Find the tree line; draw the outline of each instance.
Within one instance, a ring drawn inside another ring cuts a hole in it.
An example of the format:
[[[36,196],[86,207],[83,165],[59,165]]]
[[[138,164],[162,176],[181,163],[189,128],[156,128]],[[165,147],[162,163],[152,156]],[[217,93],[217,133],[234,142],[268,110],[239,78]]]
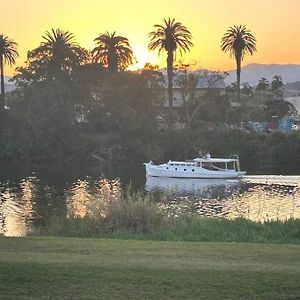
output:
[[[77,44],[72,33],[58,29],[54,29],[46,32],[39,47],[28,52],[27,59],[27,65],[17,69],[18,73],[17,77],[18,81],[52,79],[54,79],[62,73],[70,73],[75,66],[82,65],[89,63],[98,63],[103,67],[113,72],[124,70],[133,63],[133,52],[129,42],[126,37],[116,35],[116,32],[111,33],[107,32],[95,38],[96,47],[90,53]],[[155,30],[149,33],[150,42],[148,46],[149,50],[154,50],[158,49],[158,55],[162,52],[167,52],[167,57],[168,97],[169,107],[169,126],[172,127],[173,119],[173,68],[176,52],[180,52],[181,55],[189,50],[193,46],[191,33],[182,23],[178,22],[174,18],[163,19],[163,24],[154,24]],[[253,54],[256,50],[256,39],[245,26],[240,25],[230,27],[226,32],[221,41],[221,49],[225,52],[230,52],[230,56],[235,59],[237,68],[237,97],[240,98],[240,84],[241,62],[246,54]],[[0,35],[0,54],[1,76],[1,109],[4,109],[5,97],[4,92],[3,69],[4,62],[13,65],[18,55],[16,42],[4,35]]]
[[[272,137],[260,137],[235,130],[233,135],[230,126],[225,124],[229,120],[238,124],[241,120],[263,119],[265,93],[258,94],[245,101],[244,87],[234,86],[231,92],[241,98],[242,107],[233,111],[227,96],[218,97],[212,87],[201,99],[191,95],[191,101],[186,108],[186,120],[191,120],[188,130],[179,131],[159,130],[157,118],[161,115],[165,91],[164,78],[157,67],[147,63],[143,69],[133,72],[126,72],[127,67],[134,61],[133,52],[128,39],[113,33],[106,32],[95,38],[95,47],[90,52],[78,45],[72,33],[58,29],[52,29],[44,34],[39,46],[28,52],[26,64],[18,68],[13,79],[18,89],[4,98],[4,90],[1,94],[0,143],[0,161],[30,164],[65,164],[76,165],[79,169],[84,165],[92,167],[106,161],[140,163],[147,160],[184,159],[193,157],[199,148],[205,148],[217,155],[228,155],[234,151],[239,153],[245,168],[251,169],[253,158],[264,159],[265,152],[269,154],[265,160],[272,166],[256,166],[263,170],[279,170],[283,165],[277,163],[283,149],[290,149],[289,155],[297,159],[294,145],[297,140],[279,135]],[[184,90],[185,70],[182,77],[175,75],[175,54],[188,52],[192,46],[192,36],[189,30],[181,23],[169,18],[154,26],[154,30],[149,33],[149,49],[167,53],[168,101],[169,107],[168,120],[170,129],[173,125],[173,82],[182,80]],[[255,37],[243,26],[232,26],[220,42],[224,52],[229,51],[239,65],[246,54],[253,54],[255,50]],[[18,55],[16,42],[3,35],[0,38],[0,48],[2,67],[4,63],[13,64]],[[188,75],[189,93],[193,94],[197,80],[193,73]],[[282,145],[288,143],[292,147],[276,147],[275,143]],[[4,111],[4,103],[8,103],[9,109]],[[240,51],[234,51],[235,47],[239,47]],[[286,172],[293,167],[285,167]]]

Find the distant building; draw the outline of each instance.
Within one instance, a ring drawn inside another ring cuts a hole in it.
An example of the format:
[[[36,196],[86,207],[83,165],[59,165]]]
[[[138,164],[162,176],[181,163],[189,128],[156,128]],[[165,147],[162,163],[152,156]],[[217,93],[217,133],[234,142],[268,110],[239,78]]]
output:
[[[289,102],[293,104],[297,111],[298,115],[300,114],[300,96],[296,96],[292,97],[288,97],[284,98],[284,100]]]
[[[173,98],[174,118],[178,120],[182,113],[181,111],[184,105],[184,98],[187,103],[191,100],[191,94],[195,98],[203,96],[211,89],[217,91],[218,91],[219,95],[225,95],[226,86],[224,81],[225,75],[214,72],[188,72],[184,74],[181,74],[181,76],[186,76],[186,80],[188,80],[188,76],[193,75],[197,78],[197,82],[195,86],[191,87],[187,83],[185,88],[184,84],[180,84],[176,79],[176,75],[174,75],[173,80]],[[167,109],[169,105],[168,98],[168,93],[167,89],[168,81],[166,72],[163,73],[165,80],[165,90],[166,88],[164,106]]]

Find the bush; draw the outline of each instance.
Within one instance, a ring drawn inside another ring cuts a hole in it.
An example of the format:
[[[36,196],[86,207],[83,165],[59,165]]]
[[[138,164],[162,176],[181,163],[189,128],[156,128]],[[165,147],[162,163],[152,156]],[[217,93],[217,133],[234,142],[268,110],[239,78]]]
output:
[[[148,197],[144,197],[139,193],[131,193],[124,197],[119,200],[120,201],[111,202],[107,209],[107,214],[105,218],[105,225],[107,230],[112,231],[117,231],[115,230],[138,232],[147,233],[156,230],[160,227],[162,220],[162,214],[158,213],[157,205]]]

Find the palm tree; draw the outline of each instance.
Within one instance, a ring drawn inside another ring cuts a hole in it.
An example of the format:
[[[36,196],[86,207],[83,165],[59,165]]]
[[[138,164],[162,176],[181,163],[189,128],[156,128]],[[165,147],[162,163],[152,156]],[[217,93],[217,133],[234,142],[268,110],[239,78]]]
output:
[[[52,79],[57,77],[61,72],[65,72],[69,73],[75,65],[79,65],[87,59],[87,51],[80,47],[75,41],[74,35],[70,32],[59,29],[51,29],[51,31],[46,31],[45,35],[42,36],[43,40],[38,48],[28,52],[28,60],[32,63],[32,66],[38,66],[37,71],[42,73],[41,75],[45,74]]]
[[[241,25],[237,26],[235,25],[229,28],[226,32],[222,38],[221,43],[221,48],[223,52],[229,51],[231,56],[236,60],[237,72],[237,93],[238,101],[240,98],[240,83],[241,63],[245,55],[248,54],[252,55],[256,50],[256,39],[246,27]]]
[[[269,87],[269,82],[266,78],[262,77],[259,81],[257,86],[256,89],[258,91],[266,91]]]
[[[111,71],[115,72],[119,70],[124,70],[133,63],[133,52],[129,43],[128,39],[122,36],[116,36],[116,32],[111,33],[107,32],[101,35],[94,39],[97,45],[92,51],[93,57],[94,62],[98,62],[109,69]]]
[[[16,58],[19,56],[17,51],[16,49],[18,45],[17,43],[10,39],[6,36],[2,34],[0,36],[0,67],[1,87],[1,88],[0,110],[4,110],[5,104],[5,96],[4,75],[4,64],[7,63],[12,66],[15,62]]]
[[[158,55],[163,51],[167,51],[167,65],[168,87],[169,114],[169,127],[172,128],[173,118],[173,64],[177,50],[179,50],[181,56],[183,52],[189,51],[191,46],[193,45],[191,41],[192,37],[191,33],[181,23],[169,18],[169,20],[163,19],[163,25],[154,25],[156,30],[149,33],[150,41],[149,50],[153,50],[158,49]]]
[[[277,90],[277,91],[282,89],[283,88],[283,84],[282,77],[279,75],[274,75],[273,79],[271,83],[271,86],[272,90]]]

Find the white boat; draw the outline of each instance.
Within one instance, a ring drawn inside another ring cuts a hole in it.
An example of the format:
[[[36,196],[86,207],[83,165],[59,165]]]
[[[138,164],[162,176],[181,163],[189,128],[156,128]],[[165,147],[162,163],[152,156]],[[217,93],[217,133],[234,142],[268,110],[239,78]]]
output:
[[[235,178],[240,177],[246,174],[246,172],[240,170],[239,159],[237,155],[232,156],[234,157],[228,159],[218,158],[196,158],[191,161],[170,161],[166,163],[162,164],[156,165],[151,161],[147,163],[143,163],[146,169],[146,176],[161,177],[184,178],[212,178],[216,179],[221,178]]]

